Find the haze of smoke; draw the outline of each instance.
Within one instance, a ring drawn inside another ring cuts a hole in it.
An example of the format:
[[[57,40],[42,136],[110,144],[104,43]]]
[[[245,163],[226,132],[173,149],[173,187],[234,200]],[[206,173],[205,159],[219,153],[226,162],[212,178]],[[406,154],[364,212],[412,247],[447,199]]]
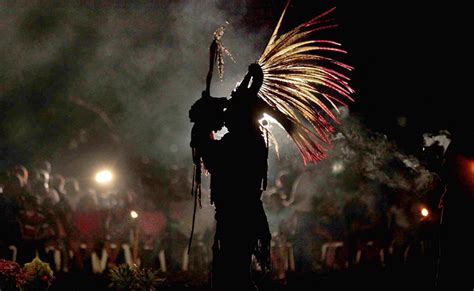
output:
[[[405,193],[414,197],[420,198],[432,191],[439,185],[439,176],[426,167],[415,156],[404,153],[386,136],[368,129],[354,116],[345,109],[341,121],[341,125],[336,127],[336,131],[333,137],[332,147],[328,153],[328,158],[316,164],[307,166],[298,179],[292,190],[296,207],[302,210],[308,210],[314,198],[318,197],[322,198],[332,196],[342,203],[344,197],[348,195],[369,193],[376,196],[387,194],[387,188],[392,192]],[[424,146],[420,142],[420,147]]]
[[[77,145],[79,131],[84,129],[96,137],[115,135],[140,154],[159,161],[168,162],[188,151],[190,123],[186,114],[190,106],[199,96],[205,85],[205,77],[208,67],[208,50],[214,30],[228,21],[223,41],[233,54],[238,63],[234,64],[227,59],[225,81],[220,83],[218,76],[214,76],[211,94],[219,96],[227,96],[246,71],[248,64],[256,60],[264,43],[267,39],[270,29],[265,27],[250,31],[240,21],[246,12],[244,1],[231,9],[224,3],[210,1],[167,1],[120,4],[105,1],[95,5],[79,4],[71,2],[63,3],[59,6],[47,1],[33,2],[1,3],[0,12],[2,20],[0,58],[2,85],[0,89],[1,101],[8,109],[6,135],[10,145],[26,145],[39,151],[42,146],[47,151],[54,142],[57,148],[73,139],[73,145]],[[44,124],[40,114],[54,114],[55,122],[48,121]],[[50,128],[57,123],[63,124],[55,132]],[[100,119],[95,113],[100,112],[108,117]],[[77,107],[80,102],[88,106]],[[63,112],[58,117],[57,111]]]
[[[140,154],[167,163],[188,152],[190,123],[187,118],[188,108],[200,95],[205,83],[204,79],[208,68],[208,49],[214,29],[228,21],[223,41],[239,63],[234,64],[227,60],[225,80],[221,83],[215,75],[211,92],[214,96],[227,96],[245,73],[247,65],[257,59],[271,31],[271,27],[264,27],[257,31],[250,31],[240,22],[246,13],[244,3],[233,9],[214,1],[166,1],[136,5],[113,5],[91,6],[72,4],[55,5],[51,2],[25,3],[14,4],[3,3],[0,12],[2,18],[0,58],[2,85],[0,93],[2,103],[18,110],[9,110],[7,120],[11,121],[5,131],[12,144],[26,144],[31,147],[40,145],[46,135],[52,144],[64,136],[72,139],[79,135],[78,130],[85,128],[92,132],[110,132],[103,122],[91,113],[91,118],[84,118],[86,109],[77,107],[69,101],[71,97],[78,97],[104,111],[110,119],[114,130],[127,144]],[[423,193],[433,181],[433,177],[414,157],[401,153],[386,137],[369,131],[350,115],[345,119],[327,160],[315,166],[330,176],[333,162],[340,161],[348,165],[358,165],[353,170],[363,177],[391,187]],[[45,128],[39,128],[35,111],[49,115],[57,107],[65,109],[59,122],[47,123]],[[282,159],[293,159],[298,155],[291,151],[291,143],[286,141],[281,144]],[[48,127],[61,122],[67,124],[55,131]]]

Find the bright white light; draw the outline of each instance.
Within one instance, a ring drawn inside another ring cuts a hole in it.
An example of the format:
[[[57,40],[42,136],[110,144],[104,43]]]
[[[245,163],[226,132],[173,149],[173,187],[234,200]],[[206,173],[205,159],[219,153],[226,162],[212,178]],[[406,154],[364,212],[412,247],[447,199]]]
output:
[[[130,216],[134,219],[136,219],[138,217],[138,213],[137,212],[132,210],[130,213]]]
[[[283,129],[284,129],[282,125],[275,119],[269,115],[265,113],[263,118],[259,120],[260,125],[266,128],[267,128],[271,127],[272,124],[276,124],[282,128]]]
[[[101,184],[109,183],[112,179],[113,177],[112,173],[108,170],[103,170],[99,172],[98,172],[95,177],[96,181]]]
[[[421,214],[423,217],[427,217],[429,214],[429,213],[428,209],[424,208],[421,210]]]

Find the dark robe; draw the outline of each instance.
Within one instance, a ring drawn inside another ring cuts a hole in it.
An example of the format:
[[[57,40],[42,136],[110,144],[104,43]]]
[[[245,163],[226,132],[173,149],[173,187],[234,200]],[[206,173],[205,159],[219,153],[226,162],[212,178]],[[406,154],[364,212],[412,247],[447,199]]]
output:
[[[267,164],[268,149],[265,142],[264,134],[259,127],[259,120],[268,107],[262,100],[251,94],[234,97],[230,100],[225,115],[225,123],[229,130],[221,140],[211,141],[205,149],[203,157],[205,166],[211,174],[211,198],[216,208],[216,218],[217,224],[213,250],[213,261],[212,282],[214,290],[252,290],[252,285],[250,277],[251,255],[255,256],[262,269],[269,268],[270,260],[270,244],[271,236],[261,199],[261,195],[266,186]]]

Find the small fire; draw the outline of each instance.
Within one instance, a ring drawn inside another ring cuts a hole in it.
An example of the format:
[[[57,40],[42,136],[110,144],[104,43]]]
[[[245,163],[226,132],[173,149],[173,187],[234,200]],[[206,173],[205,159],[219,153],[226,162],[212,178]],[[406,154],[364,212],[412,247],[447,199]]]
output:
[[[138,217],[138,213],[135,211],[133,209],[130,213],[130,216],[134,219],[136,219]]]

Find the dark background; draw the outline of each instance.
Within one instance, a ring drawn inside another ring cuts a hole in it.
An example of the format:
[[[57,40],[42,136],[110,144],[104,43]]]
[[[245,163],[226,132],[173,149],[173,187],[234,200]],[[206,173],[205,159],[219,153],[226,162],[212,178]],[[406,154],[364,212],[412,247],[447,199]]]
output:
[[[187,121],[187,109],[200,96],[207,67],[207,50],[213,30],[227,20],[231,22],[223,41],[239,62],[234,65],[227,59],[225,82],[219,83],[214,76],[214,95],[227,95],[244,73],[248,64],[257,58],[267,41],[284,5],[284,1],[250,1],[83,1],[63,3],[59,6],[51,2],[2,2],[1,88],[0,147],[2,170],[18,163],[30,164],[39,159],[47,159],[56,163],[65,174],[76,174],[79,169],[85,175],[94,167],[104,164],[133,164],[151,161],[158,168],[183,159],[189,160],[188,135],[191,124]],[[385,134],[407,153],[420,154],[422,147],[421,135],[426,132],[471,128],[469,93],[470,59],[467,45],[469,38],[465,9],[452,3],[425,1],[388,1],[371,3],[366,1],[308,1],[294,0],[290,5],[282,27],[284,31],[336,5],[334,16],[341,27],[326,33],[327,37],[339,41],[349,53],[342,58],[356,69],[351,74],[356,102],[349,109],[371,130]]]

